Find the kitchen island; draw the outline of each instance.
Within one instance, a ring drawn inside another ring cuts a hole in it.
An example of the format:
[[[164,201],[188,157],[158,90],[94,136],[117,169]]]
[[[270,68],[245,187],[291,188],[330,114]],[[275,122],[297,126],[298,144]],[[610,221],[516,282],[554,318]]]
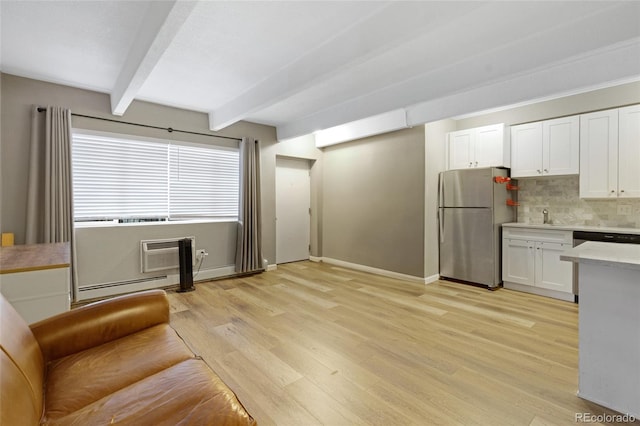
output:
[[[579,385],[578,396],[625,414],[640,418],[640,245],[596,242],[586,242],[561,254],[561,260],[576,262],[579,266],[579,288],[580,294],[579,317]]]

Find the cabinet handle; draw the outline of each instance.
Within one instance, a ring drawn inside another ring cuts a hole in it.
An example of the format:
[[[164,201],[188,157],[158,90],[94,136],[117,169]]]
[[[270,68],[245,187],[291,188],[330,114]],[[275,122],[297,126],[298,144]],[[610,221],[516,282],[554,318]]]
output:
[[[540,169],[537,169],[537,173],[540,174],[542,173]]]
[[[545,171],[543,172],[548,173],[548,170],[546,169],[543,170]]]
[[[614,192],[615,194],[615,190],[611,190],[612,195]]]
[[[620,190],[621,194],[622,193],[626,192],[624,190]]]
[[[478,162],[476,160],[475,165],[476,168],[478,166]]]
[[[469,166],[467,167],[472,167],[472,162],[469,162]]]

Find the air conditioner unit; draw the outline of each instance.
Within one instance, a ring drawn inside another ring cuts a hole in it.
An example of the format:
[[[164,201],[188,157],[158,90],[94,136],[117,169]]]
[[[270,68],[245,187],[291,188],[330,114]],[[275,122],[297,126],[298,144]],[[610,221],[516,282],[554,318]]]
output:
[[[186,238],[191,240],[191,245],[192,253],[195,253],[195,237],[192,236],[188,237],[182,237],[167,239],[145,240],[140,240],[141,266],[142,273],[175,269],[179,269],[179,256],[178,241]],[[193,256],[193,264],[195,267],[195,256]]]

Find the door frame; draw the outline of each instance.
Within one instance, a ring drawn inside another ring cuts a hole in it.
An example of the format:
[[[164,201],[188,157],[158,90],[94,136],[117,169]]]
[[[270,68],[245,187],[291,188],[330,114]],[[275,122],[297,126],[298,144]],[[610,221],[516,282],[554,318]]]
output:
[[[279,191],[278,172],[279,165],[278,164],[280,160],[288,160],[297,161],[301,163],[306,163],[309,176],[308,180],[309,186],[309,212],[308,216],[309,238],[308,244],[309,248],[306,260],[314,258],[311,254],[314,240],[313,225],[314,221],[313,217],[314,197],[312,170],[315,164],[315,160],[307,158],[290,156],[276,155],[275,174],[275,217],[276,221],[275,226],[275,247],[276,251],[275,256],[275,261],[276,265],[291,262],[290,260],[284,261],[280,259],[278,251],[280,234],[279,235],[278,216],[278,195]]]

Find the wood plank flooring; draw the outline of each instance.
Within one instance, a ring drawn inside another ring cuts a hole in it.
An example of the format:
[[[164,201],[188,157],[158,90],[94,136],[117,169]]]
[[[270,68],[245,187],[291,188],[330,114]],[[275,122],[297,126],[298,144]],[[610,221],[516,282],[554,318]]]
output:
[[[172,324],[197,354],[201,355],[233,390],[260,425],[504,425],[575,425],[576,413],[616,414],[577,397],[577,304],[502,289],[495,291],[444,281],[424,285],[377,276],[320,263],[302,262],[278,266],[278,270],[252,276],[197,284],[195,293],[170,293]]]

